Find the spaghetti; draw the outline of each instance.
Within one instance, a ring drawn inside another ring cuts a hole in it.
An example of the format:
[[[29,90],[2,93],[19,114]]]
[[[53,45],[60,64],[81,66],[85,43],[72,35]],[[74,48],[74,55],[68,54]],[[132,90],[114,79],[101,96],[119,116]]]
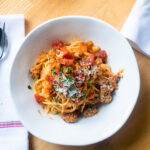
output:
[[[91,116],[97,113],[97,108],[98,104],[103,103],[109,103],[112,99],[112,95],[113,91],[117,88],[117,83],[121,76],[120,72],[116,74],[112,73],[110,67],[107,63],[107,56],[106,51],[102,50],[91,41],[85,42],[80,41],[69,43],[63,43],[62,41],[58,41],[52,44],[52,48],[47,52],[42,52],[38,58],[35,64],[29,70],[31,74],[31,77],[35,79],[34,88],[34,96],[37,102],[45,107],[48,113],[57,114],[57,113],[61,114],[61,118],[67,122],[76,122],[79,116],[83,115],[87,117]]]

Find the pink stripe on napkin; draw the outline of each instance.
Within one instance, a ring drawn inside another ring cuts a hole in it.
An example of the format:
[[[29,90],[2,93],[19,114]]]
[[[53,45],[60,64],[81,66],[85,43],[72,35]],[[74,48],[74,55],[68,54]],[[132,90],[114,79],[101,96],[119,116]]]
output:
[[[5,122],[0,122],[0,128],[4,128],[17,127],[23,127],[22,123],[19,121],[9,121]]]

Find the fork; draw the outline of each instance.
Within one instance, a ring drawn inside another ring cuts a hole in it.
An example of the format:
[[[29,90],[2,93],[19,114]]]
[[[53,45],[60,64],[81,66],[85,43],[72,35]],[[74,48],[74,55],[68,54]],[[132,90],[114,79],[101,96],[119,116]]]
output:
[[[5,31],[5,21],[3,24],[3,28],[2,29],[0,28],[1,29],[0,32],[0,37],[1,35],[0,40],[0,60],[4,59],[5,55],[6,56],[8,49],[8,41]]]

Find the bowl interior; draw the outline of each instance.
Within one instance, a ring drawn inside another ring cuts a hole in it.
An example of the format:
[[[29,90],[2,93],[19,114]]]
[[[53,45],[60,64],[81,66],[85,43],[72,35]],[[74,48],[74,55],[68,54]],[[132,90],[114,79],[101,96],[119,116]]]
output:
[[[139,74],[137,64],[133,53],[127,41],[114,29],[109,25],[99,20],[94,19],[87,17],[65,17],[57,19],[51,20],[41,25],[35,29],[27,36],[20,49],[16,57],[13,65],[10,79],[11,87],[11,91],[12,95],[16,108],[21,120],[25,126],[31,133],[40,138],[47,141],[59,144],[72,145],[82,145],[91,144],[103,140],[108,137],[115,133],[125,122],[129,116],[136,102],[139,90]],[[84,118],[80,119],[77,123],[70,124],[66,123],[57,115],[50,115],[53,119],[52,121],[43,111],[40,116],[37,110],[41,108],[35,101],[33,95],[33,90],[29,90],[27,87],[29,83],[33,88],[33,82],[29,75],[29,69],[34,63],[40,52],[45,49],[50,48],[51,43],[56,40],[69,41],[76,36],[80,37],[83,41],[91,40],[97,45],[106,50],[109,55],[108,57],[108,61],[112,69],[112,71],[116,73],[118,70],[124,68],[124,77],[120,80],[118,89],[116,90],[115,94],[111,103],[106,105],[102,105],[99,110],[98,114],[90,118]]]

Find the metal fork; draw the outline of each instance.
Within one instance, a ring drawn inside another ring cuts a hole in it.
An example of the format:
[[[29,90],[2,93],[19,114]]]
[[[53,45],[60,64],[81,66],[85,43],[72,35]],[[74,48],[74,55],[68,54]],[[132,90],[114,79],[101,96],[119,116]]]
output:
[[[1,29],[0,27],[0,37],[1,35],[0,40],[0,60],[4,59],[5,55],[6,56],[8,49],[8,41],[5,31],[5,21],[3,24],[3,28]]]

